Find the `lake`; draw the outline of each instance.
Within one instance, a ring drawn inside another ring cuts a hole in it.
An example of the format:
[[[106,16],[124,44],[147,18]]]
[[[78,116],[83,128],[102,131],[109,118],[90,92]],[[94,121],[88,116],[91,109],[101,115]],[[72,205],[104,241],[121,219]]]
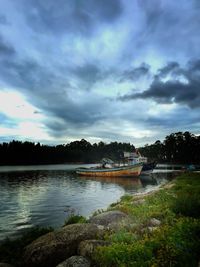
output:
[[[80,177],[74,173],[74,169],[83,165],[71,165],[64,164],[60,165],[48,165],[26,166],[0,166],[0,241],[7,237],[17,237],[25,230],[34,226],[47,226],[58,227],[63,225],[66,218],[73,214],[79,214],[87,217],[91,216],[93,212],[99,209],[106,209],[110,204],[119,200],[122,195],[126,194],[133,194],[145,191],[150,190],[162,183],[166,182],[168,177],[166,172],[159,174],[158,169],[153,176],[136,178],[102,178],[92,177],[88,178],[84,177]],[[85,167],[93,165],[84,165]]]

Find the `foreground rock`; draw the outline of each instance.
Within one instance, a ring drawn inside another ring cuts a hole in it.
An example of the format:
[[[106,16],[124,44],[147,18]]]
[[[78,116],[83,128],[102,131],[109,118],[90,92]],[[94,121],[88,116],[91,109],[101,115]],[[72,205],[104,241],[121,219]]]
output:
[[[124,219],[126,219],[128,216],[124,213],[120,211],[116,210],[112,211],[110,211],[99,214],[93,217],[89,220],[92,224],[93,223],[105,226],[109,226],[113,224],[114,222],[114,224],[118,223]]]
[[[67,258],[73,255],[76,255],[77,249],[80,242],[87,239],[94,239],[103,234],[102,226],[101,228],[94,224],[73,224],[64,227],[56,231],[47,234],[38,238],[25,248],[25,252],[23,257],[24,261],[24,266],[30,267],[34,266],[35,267],[53,267]]]
[[[12,267],[14,266],[7,263],[0,262],[0,267]]]
[[[102,246],[106,246],[110,245],[110,242],[102,240],[84,240],[86,241],[82,241],[79,245],[78,250],[78,254],[85,257],[92,259],[93,255],[94,252],[97,247]]]
[[[56,266],[59,267],[90,267],[91,265],[89,261],[85,258],[81,256],[73,256],[69,258],[58,265]]]
[[[161,225],[161,221],[155,218],[151,218],[149,222],[149,225],[152,227],[156,227]]]

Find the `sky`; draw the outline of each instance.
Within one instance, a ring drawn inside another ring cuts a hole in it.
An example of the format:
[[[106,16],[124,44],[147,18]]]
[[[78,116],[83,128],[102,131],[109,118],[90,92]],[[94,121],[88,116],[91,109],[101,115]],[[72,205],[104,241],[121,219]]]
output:
[[[102,141],[108,143],[113,141],[130,143],[139,146],[152,143],[158,140],[162,140],[171,133],[181,131],[189,131],[195,134],[200,135],[200,0],[194,0],[55,0],[0,0],[0,142],[8,142],[12,140],[39,142],[50,145],[67,143],[83,138],[92,143]]]

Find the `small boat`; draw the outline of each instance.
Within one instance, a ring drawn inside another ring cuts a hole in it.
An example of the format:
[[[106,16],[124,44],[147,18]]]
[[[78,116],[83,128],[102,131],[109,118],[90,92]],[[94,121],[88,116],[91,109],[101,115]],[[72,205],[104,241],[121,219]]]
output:
[[[143,165],[140,163],[132,165],[107,168],[103,167],[95,168],[80,168],[76,169],[76,173],[80,175],[89,176],[101,176],[112,177],[135,177],[140,175],[142,168]]]
[[[156,166],[157,164],[154,160],[154,162],[147,163],[143,163],[142,173],[145,174],[151,173]]]
[[[141,156],[140,152],[137,150],[134,152],[124,152],[124,158],[127,160],[129,164],[134,164],[141,163],[143,164],[143,168],[142,169],[141,174],[147,174],[151,173],[156,166],[157,163],[155,161],[151,162],[148,162],[148,161],[147,157],[145,157]]]

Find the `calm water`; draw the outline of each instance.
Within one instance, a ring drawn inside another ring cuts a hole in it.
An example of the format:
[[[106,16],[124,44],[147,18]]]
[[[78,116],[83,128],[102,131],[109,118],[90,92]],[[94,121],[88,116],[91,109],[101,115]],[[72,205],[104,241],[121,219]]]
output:
[[[143,177],[142,179],[134,178],[86,178],[77,176],[73,171],[78,165],[47,165],[45,166],[31,166],[9,167],[0,167],[0,241],[8,236],[13,237],[20,235],[22,231],[37,225],[42,226],[50,226],[57,227],[62,225],[67,217],[72,214],[79,214],[88,217],[97,209],[105,209],[110,204],[120,199],[120,197],[126,193],[134,193],[147,190],[150,190],[159,184],[166,181],[166,174],[157,175],[151,178]]]

